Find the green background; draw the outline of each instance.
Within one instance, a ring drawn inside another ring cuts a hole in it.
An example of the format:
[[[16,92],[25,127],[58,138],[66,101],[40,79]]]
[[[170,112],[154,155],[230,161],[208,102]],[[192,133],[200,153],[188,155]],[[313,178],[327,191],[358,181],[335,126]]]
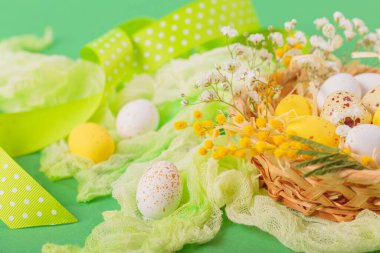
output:
[[[81,47],[85,44],[121,22],[131,18],[145,16],[158,18],[190,2],[186,0],[111,0],[104,1],[74,0],[54,1],[50,0],[0,0],[0,38],[21,34],[29,33],[42,34],[44,28],[48,25],[54,29],[55,35],[55,44],[45,52],[52,54],[61,54],[77,58]],[[22,166],[54,196],[78,218],[79,222],[74,224],[57,226],[10,230],[0,222],[0,253],[29,253],[40,252],[41,246],[48,241],[60,244],[74,244],[83,245],[85,239],[95,225],[102,221],[101,213],[106,210],[113,210],[119,208],[118,204],[110,197],[99,199],[87,204],[80,204],[75,202],[76,190],[76,184],[74,180],[67,180],[55,183],[48,181],[46,177],[38,171],[39,153],[16,159]],[[321,0],[310,1],[292,0],[285,1],[275,0],[255,0],[254,4],[262,25],[267,26],[271,24],[278,27],[285,21],[295,17],[299,22],[299,28],[311,33],[314,29],[312,22],[315,18],[325,16],[331,17],[334,11],[339,10],[349,17],[359,17],[365,20],[369,28],[373,29],[379,26],[380,6],[380,0],[347,0],[343,1]],[[241,225],[233,224],[225,219],[222,229],[214,240],[205,245],[188,245],[180,252],[292,252],[283,246],[273,237],[258,229]]]

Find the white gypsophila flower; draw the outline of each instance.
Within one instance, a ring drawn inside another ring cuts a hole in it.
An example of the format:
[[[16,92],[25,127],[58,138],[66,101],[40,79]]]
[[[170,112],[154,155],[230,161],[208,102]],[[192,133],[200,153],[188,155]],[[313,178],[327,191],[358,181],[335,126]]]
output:
[[[293,24],[290,22],[285,22],[284,25],[285,30],[288,32],[292,31],[294,28]]]
[[[196,81],[196,87],[199,88],[205,88],[211,85],[212,84],[208,82],[209,80],[205,78],[201,79]]]
[[[345,30],[344,32],[345,38],[349,41],[353,39],[356,35],[356,33],[354,31],[350,30]]]
[[[320,30],[327,24],[329,24],[329,20],[325,17],[321,18],[319,18],[314,20],[314,23],[317,29]]]
[[[358,18],[353,18],[352,21],[353,26],[354,24],[355,29],[359,29],[364,26],[366,26],[363,20],[362,20]]]
[[[236,56],[241,57],[239,58],[244,58],[244,59],[249,57],[250,53],[249,48],[238,43],[234,45],[233,51],[235,52]]]
[[[244,80],[245,80],[246,85],[247,89],[251,89],[252,88],[255,81],[257,81],[257,75],[258,77],[257,73],[252,70],[250,70],[246,75]]]
[[[287,32],[291,32],[290,31],[294,30],[295,27],[297,23],[297,20],[293,19],[292,20],[284,23],[284,27]]]
[[[328,40],[330,41],[323,41],[320,46],[319,48],[324,51],[329,52],[335,51],[334,50],[333,44],[332,40]]]
[[[278,32],[273,32],[275,33],[270,33],[269,35],[269,39],[271,40],[273,44],[277,45],[278,47],[282,47],[284,45],[284,41],[283,36],[282,34]]]
[[[343,43],[343,39],[340,35],[336,35],[332,38],[331,43],[333,50],[335,50],[341,47]]]
[[[379,39],[380,39],[380,29],[376,29],[376,33]]]
[[[294,35],[294,36],[298,43],[301,43],[303,46],[306,45],[307,41],[306,37],[304,33],[300,31],[297,31]]]
[[[219,73],[215,72],[209,72],[205,77],[201,79],[196,82],[196,87],[205,88],[209,87],[211,85],[222,81],[223,77]]]
[[[335,35],[336,31],[335,27],[332,24],[328,23],[329,24],[325,24],[322,29],[322,32],[326,37],[331,38]]]
[[[250,36],[246,39],[255,45],[257,45],[261,43],[261,42],[265,40],[265,39],[264,35],[260,33],[258,33],[254,34],[248,35]]]
[[[225,82],[221,83],[221,85],[222,89],[226,91],[230,89],[230,87],[229,83]]]
[[[319,62],[314,59],[315,58],[309,55],[303,55],[301,56],[295,57],[293,60],[296,65],[299,66],[304,69],[315,70],[319,69],[321,67]]]
[[[378,40],[378,37],[376,33],[367,33],[369,34],[365,35],[361,41],[359,41],[359,43],[366,47],[371,47],[377,44]]]
[[[226,36],[230,38],[235,37],[239,34],[238,33],[237,30],[233,28],[230,26],[224,26],[220,28],[221,33]]]
[[[342,19],[343,17],[344,19],[344,16],[341,12],[337,11],[335,13],[334,11],[333,17],[335,22],[340,22],[338,21]]]
[[[241,65],[242,64],[238,61],[233,59],[229,61],[224,64],[223,69],[228,72],[233,73],[237,72],[239,69]]]
[[[312,47],[316,48],[320,48],[323,43],[325,43],[325,39],[324,41],[323,37],[316,35],[314,35],[310,37],[310,43]]]
[[[215,97],[215,92],[211,90],[207,90],[203,92],[200,96],[200,101],[204,102],[208,102],[212,101]]]
[[[249,98],[251,99],[256,103],[260,103],[261,101],[260,95],[255,91],[250,91],[248,94]]]
[[[271,60],[273,56],[266,48],[261,48],[263,49],[258,50],[257,54],[259,58],[263,61]]]
[[[236,74],[236,78],[237,77],[241,80],[245,80],[246,76],[248,73],[249,69],[245,67],[240,67]]]
[[[343,18],[339,20],[339,27],[343,29],[344,30],[349,30],[349,31],[353,30],[352,24],[349,19]]]
[[[364,26],[363,26],[358,29],[358,33],[363,36],[363,35],[367,34],[369,30],[368,31],[368,27]]]
[[[339,125],[336,129],[336,134],[342,137],[344,137],[348,135],[348,132],[352,129],[349,126],[345,125]]]
[[[296,38],[292,36],[290,36],[286,38],[287,41],[290,46],[295,46],[298,42]]]

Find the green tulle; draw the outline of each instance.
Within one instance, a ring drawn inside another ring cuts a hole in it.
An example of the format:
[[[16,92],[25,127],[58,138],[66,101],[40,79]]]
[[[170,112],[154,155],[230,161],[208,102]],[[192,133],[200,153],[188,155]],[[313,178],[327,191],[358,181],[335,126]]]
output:
[[[90,62],[79,60],[75,61],[67,57],[58,55],[46,55],[29,52],[42,50],[50,44],[52,40],[51,30],[47,30],[44,37],[40,38],[30,35],[20,36],[8,39],[0,42],[0,113],[14,113],[26,111],[64,104],[73,101],[83,99],[102,92],[104,85],[104,72],[99,66]]]

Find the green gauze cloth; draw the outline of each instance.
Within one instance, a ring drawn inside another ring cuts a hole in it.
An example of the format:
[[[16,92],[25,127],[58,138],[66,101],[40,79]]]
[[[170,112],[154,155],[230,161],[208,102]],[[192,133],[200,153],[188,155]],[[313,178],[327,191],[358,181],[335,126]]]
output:
[[[51,30],[47,30],[44,36],[40,38],[30,35],[15,37],[0,42],[0,146],[12,156],[17,156],[36,151],[66,136],[75,125],[88,119],[95,111],[101,100],[105,83],[105,75],[102,68],[91,62],[83,60],[73,60],[64,56],[54,55],[46,55],[30,52],[42,50],[50,44],[52,40]]]
[[[175,138],[169,148],[153,161],[145,163],[136,163],[130,166],[128,170],[113,184],[113,195],[118,201],[121,207],[120,211],[104,212],[105,221],[96,227],[87,239],[84,248],[72,246],[59,246],[51,244],[44,245],[43,253],[74,252],[88,253],[103,252],[172,252],[181,249],[185,243],[204,243],[212,239],[220,229],[222,220],[222,212],[217,204],[209,198],[206,190],[209,184],[214,182],[218,173],[239,166],[242,171],[234,170],[234,173],[248,175],[248,179],[255,173],[252,168],[247,166],[240,160],[233,159],[217,162],[207,157],[201,157],[197,154],[199,139],[194,137],[191,129],[183,131],[181,135]],[[184,182],[184,194],[179,208],[169,216],[159,220],[145,220],[137,210],[135,195],[137,185],[141,176],[151,163],[166,160],[175,163],[180,172]],[[229,189],[230,197],[234,197],[234,189]]]
[[[119,137],[115,129],[115,115],[107,104],[104,113],[99,122],[110,131],[117,143],[117,152],[108,160],[97,165],[85,158],[70,154],[66,140],[62,140],[44,149],[41,160],[41,171],[47,175],[51,180],[58,180],[73,177],[78,181],[78,193],[77,200],[83,202],[89,201],[97,197],[111,194],[111,185],[132,163],[152,160],[168,148],[174,138],[182,133],[173,130],[174,120],[188,120],[192,118],[192,112],[195,108],[189,108],[181,109],[178,99],[181,93],[191,94],[197,96],[194,84],[214,67],[215,62],[222,62],[229,58],[228,52],[224,47],[198,55],[194,55],[187,59],[177,59],[167,64],[153,76],[145,74],[137,76],[126,84],[124,89],[116,95],[113,101],[113,106],[116,112],[126,103],[134,99],[143,97],[152,100],[158,107],[161,119],[160,126],[158,130],[130,139],[123,139]],[[209,113],[210,118],[219,112],[216,110]],[[177,116],[176,111],[180,111]]]
[[[259,191],[258,172],[248,161],[229,157],[223,159],[219,162],[206,157],[197,156],[197,148],[191,149],[196,143],[191,132],[185,131],[182,135],[175,138],[169,148],[158,157],[150,162],[133,164],[113,185],[113,197],[117,199],[121,207],[121,211],[108,211],[103,214],[105,221],[93,229],[92,233],[88,237],[83,248],[72,245],[61,246],[53,244],[46,244],[43,248],[43,253],[95,253],[108,252],[113,253],[124,252],[141,253],[145,252],[166,253],[177,251],[188,243],[204,243],[213,238],[220,228],[222,219],[220,209],[224,206],[228,218],[234,222],[251,226],[255,226],[271,234],[281,241],[284,245],[298,252],[317,253],[367,252],[380,249],[380,216],[369,211],[364,211],[352,222],[337,223],[317,218],[305,217],[268,197],[264,190]],[[141,216],[136,207],[135,195],[138,181],[151,162],[167,160],[174,162],[180,170],[185,182],[184,194],[181,205],[173,214],[160,220],[152,221],[144,220]]]

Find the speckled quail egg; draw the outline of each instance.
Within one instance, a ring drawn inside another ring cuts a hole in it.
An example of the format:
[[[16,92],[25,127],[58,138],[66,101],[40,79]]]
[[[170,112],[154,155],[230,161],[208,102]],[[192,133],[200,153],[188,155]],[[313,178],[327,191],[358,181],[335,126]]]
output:
[[[343,91],[337,91],[337,92],[330,94],[326,99],[325,103],[321,112],[320,116],[336,125],[344,124],[350,126],[348,127],[353,127],[357,125],[362,124],[371,123],[372,116],[368,109],[361,103],[360,99],[349,92]]]
[[[332,76],[326,80],[325,81],[320,88],[317,95],[318,105],[318,109],[322,109],[323,106],[327,97],[331,94],[337,91],[346,91],[350,92],[360,98],[362,93],[361,88],[359,82],[350,74],[344,73],[340,73]]]
[[[373,114],[380,106],[380,85],[379,85],[366,93],[362,100],[362,102]]]

